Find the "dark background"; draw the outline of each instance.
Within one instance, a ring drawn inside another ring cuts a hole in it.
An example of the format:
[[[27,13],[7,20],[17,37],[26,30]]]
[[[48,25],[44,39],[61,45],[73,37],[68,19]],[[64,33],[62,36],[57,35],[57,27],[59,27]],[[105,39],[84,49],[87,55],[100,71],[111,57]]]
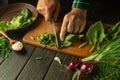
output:
[[[11,3],[21,2],[25,2],[33,5],[36,6],[38,0],[8,0],[9,5]]]
[[[119,0],[92,0],[91,3],[91,4],[88,10],[88,19],[93,20],[97,21],[95,20],[101,20],[106,23],[109,23],[114,24],[119,21],[120,21],[120,4]]]
[[[96,21],[100,20],[105,23],[115,24],[116,22],[120,21],[120,4],[119,0],[91,0],[91,3],[89,8],[88,11],[87,19],[89,20]],[[59,16],[62,16],[69,11],[70,11],[72,3],[72,0],[71,1],[69,0],[60,0],[61,6],[62,11],[61,9],[61,15]],[[30,3],[31,4],[35,6],[36,6],[38,0],[9,0],[9,3],[22,2]]]

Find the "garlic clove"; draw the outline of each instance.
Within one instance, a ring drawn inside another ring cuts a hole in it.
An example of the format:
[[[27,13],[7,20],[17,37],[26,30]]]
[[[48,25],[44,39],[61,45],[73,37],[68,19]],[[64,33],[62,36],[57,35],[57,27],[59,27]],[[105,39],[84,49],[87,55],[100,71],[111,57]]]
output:
[[[19,51],[23,49],[23,45],[22,42],[18,42],[20,41],[16,42],[15,43],[11,45],[12,50],[17,51]]]

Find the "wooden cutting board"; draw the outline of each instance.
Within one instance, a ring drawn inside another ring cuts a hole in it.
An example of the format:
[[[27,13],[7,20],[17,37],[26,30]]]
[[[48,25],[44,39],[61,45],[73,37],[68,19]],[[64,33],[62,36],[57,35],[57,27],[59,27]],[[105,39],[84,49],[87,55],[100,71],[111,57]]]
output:
[[[44,32],[49,33],[53,33],[53,28],[51,22],[47,22],[43,20],[45,19],[39,17],[33,25],[31,29],[27,32],[23,38],[23,41],[26,43],[37,46],[41,47],[45,47],[37,41],[37,36],[39,36],[41,34],[46,33]],[[89,51],[91,47],[90,45],[86,45],[85,47],[81,48],[77,47],[83,42],[78,41],[74,41],[72,45],[71,46],[66,48],[58,49],[56,47],[52,47],[48,46],[45,48],[52,50],[60,52],[69,54],[78,56],[82,57],[86,57],[90,55],[91,53]],[[59,33],[60,32],[61,22],[62,21],[55,23],[55,25],[57,33]]]

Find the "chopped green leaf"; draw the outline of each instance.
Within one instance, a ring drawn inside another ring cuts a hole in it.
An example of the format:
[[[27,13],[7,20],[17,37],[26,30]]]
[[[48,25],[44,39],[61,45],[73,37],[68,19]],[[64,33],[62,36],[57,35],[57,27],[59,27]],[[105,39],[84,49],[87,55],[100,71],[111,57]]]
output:
[[[42,60],[43,58],[39,56],[39,57],[34,58],[37,60]]]
[[[66,41],[59,41],[59,45],[60,44],[58,48],[68,47],[73,43],[70,41],[64,40]]]
[[[54,42],[55,36],[53,34],[49,33],[45,33],[38,36],[38,41],[43,44],[46,45],[54,46],[55,45]]]

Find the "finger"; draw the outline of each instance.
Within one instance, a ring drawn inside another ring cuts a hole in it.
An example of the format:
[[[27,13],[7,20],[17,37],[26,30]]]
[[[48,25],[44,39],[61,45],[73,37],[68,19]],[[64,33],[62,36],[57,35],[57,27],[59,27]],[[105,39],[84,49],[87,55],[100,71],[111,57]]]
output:
[[[38,1],[36,8],[37,11],[40,12],[40,1]]]
[[[42,8],[39,6],[36,8],[39,13],[42,14],[43,10],[43,8]]]
[[[44,8],[39,6],[38,8],[37,6],[37,11],[42,15],[44,16],[45,20],[45,21],[49,21],[49,10],[48,12],[44,6]]]
[[[73,32],[74,33],[78,33],[79,31],[80,25],[75,25]]]
[[[84,28],[85,27],[80,25],[79,29],[79,33],[81,33],[83,30]]]
[[[86,23],[87,22],[85,22],[81,24],[79,28],[79,33],[80,33],[84,30]]]
[[[44,16],[45,17],[45,21],[50,21],[50,19],[52,15],[52,11],[48,10],[46,10],[46,12]]]
[[[60,5],[57,5],[57,6],[54,13],[54,17],[55,21],[57,20],[60,10]]]
[[[67,27],[68,23],[64,18],[63,23],[61,29],[60,36],[60,40],[63,41],[64,41],[65,36],[67,32]]]
[[[73,31],[74,26],[74,22],[70,20],[67,27],[67,32],[72,33]]]
[[[80,22],[81,21],[75,21],[75,25],[74,28],[73,33],[75,33],[79,32]]]

